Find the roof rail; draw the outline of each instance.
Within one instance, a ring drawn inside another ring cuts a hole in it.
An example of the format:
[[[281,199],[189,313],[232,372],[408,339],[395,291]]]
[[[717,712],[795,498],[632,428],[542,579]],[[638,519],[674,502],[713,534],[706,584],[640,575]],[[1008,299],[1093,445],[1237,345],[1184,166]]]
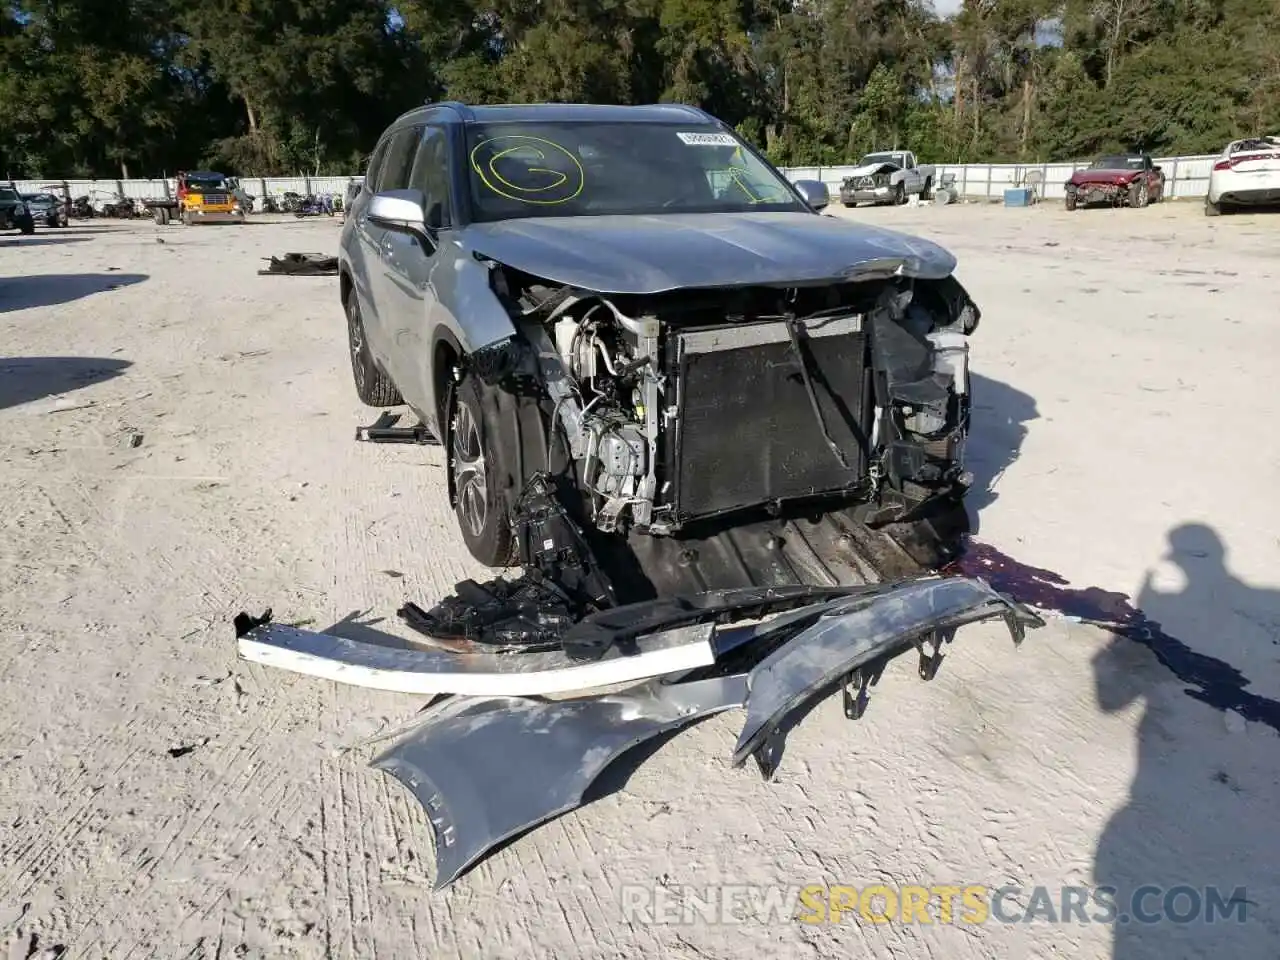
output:
[[[464,119],[470,119],[470,108],[465,104],[459,101],[450,100],[448,101],[434,101],[428,100],[423,104],[428,107],[438,107],[451,109],[458,113]]]

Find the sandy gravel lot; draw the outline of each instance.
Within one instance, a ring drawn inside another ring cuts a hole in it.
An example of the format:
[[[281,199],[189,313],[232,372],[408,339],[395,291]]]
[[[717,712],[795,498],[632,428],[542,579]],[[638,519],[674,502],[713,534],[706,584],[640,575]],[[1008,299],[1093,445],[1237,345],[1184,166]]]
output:
[[[354,427],[373,418],[354,398],[335,279],[257,277],[258,258],[287,251],[333,251],[339,222],[296,221],[207,229],[91,223],[0,240],[0,928],[13,957],[162,958],[682,957],[1213,957],[1245,960],[1280,956],[1280,441],[1280,311],[1280,218],[1202,216],[1197,204],[1168,204],[1137,212],[965,207],[836,211],[927,235],[951,247],[985,316],[973,342],[977,412],[971,451],[980,558],[1000,555],[1019,590],[1038,567],[1037,596],[1078,615],[1124,620],[1130,640],[1058,617],[1014,653],[1001,627],[967,627],[933,684],[919,683],[905,657],[889,669],[861,723],[846,722],[836,698],[821,705],[792,734],[777,782],[725,765],[741,717],[716,717],[666,742],[636,771],[614,775],[598,801],[511,844],[440,896],[430,895],[431,839],[422,811],[397,784],[341,748],[413,714],[422,701],[328,684],[236,663],[230,619],[241,608],[337,630],[399,630],[393,611],[407,597],[425,605],[475,569],[454,532],[438,449],[354,444]],[[1037,886],[1085,885],[1246,888],[1247,921],[1187,924],[1021,923],[803,923],[758,915],[741,923],[678,922],[687,890],[712,884],[795,885],[1019,885],[1005,913],[1016,918]],[[658,890],[678,907],[660,923],[623,913]]]

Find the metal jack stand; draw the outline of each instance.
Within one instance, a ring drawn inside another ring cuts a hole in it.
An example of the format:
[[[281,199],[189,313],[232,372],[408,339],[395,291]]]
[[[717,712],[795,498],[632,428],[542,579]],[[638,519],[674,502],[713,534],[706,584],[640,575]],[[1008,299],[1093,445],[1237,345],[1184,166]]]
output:
[[[385,410],[373,424],[357,428],[355,437],[357,441],[380,443],[409,443],[439,446],[441,442],[432,435],[426,427],[420,423],[410,427],[396,426],[401,415]]]

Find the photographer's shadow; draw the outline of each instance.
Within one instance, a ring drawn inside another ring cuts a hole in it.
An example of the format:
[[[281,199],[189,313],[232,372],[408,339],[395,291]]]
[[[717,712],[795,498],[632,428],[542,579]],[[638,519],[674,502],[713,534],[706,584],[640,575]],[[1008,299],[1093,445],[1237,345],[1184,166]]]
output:
[[[1276,771],[1280,766],[1280,704],[1265,695],[1276,691],[1276,638],[1249,624],[1280,624],[1280,591],[1250,587],[1229,572],[1224,546],[1211,527],[1186,523],[1170,533],[1166,561],[1178,569],[1180,585],[1162,588],[1150,572],[1132,613],[1114,626],[1112,639],[1093,659],[1098,707],[1106,713],[1126,711],[1141,702],[1143,712],[1137,728],[1136,765],[1128,802],[1111,817],[1098,841],[1094,874],[1095,884],[1115,889],[1118,918],[1114,935],[1113,960],[1163,960],[1170,957],[1280,957],[1280,841],[1275,828],[1280,821],[1280,792],[1276,788]]]

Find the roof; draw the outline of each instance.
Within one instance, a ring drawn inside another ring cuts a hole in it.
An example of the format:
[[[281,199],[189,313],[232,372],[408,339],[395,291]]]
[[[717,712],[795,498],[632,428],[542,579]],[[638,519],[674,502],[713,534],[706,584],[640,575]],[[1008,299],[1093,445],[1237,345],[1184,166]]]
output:
[[[719,123],[714,118],[697,108],[680,104],[625,105],[543,103],[535,104],[469,105],[451,102],[431,103],[402,115],[400,121],[426,112],[450,114],[465,123],[536,122],[570,122],[574,121],[619,123],[712,124]]]
[[[225,175],[219,172],[209,171],[188,171],[183,174],[186,179],[201,180],[216,180],[226,179]]]

